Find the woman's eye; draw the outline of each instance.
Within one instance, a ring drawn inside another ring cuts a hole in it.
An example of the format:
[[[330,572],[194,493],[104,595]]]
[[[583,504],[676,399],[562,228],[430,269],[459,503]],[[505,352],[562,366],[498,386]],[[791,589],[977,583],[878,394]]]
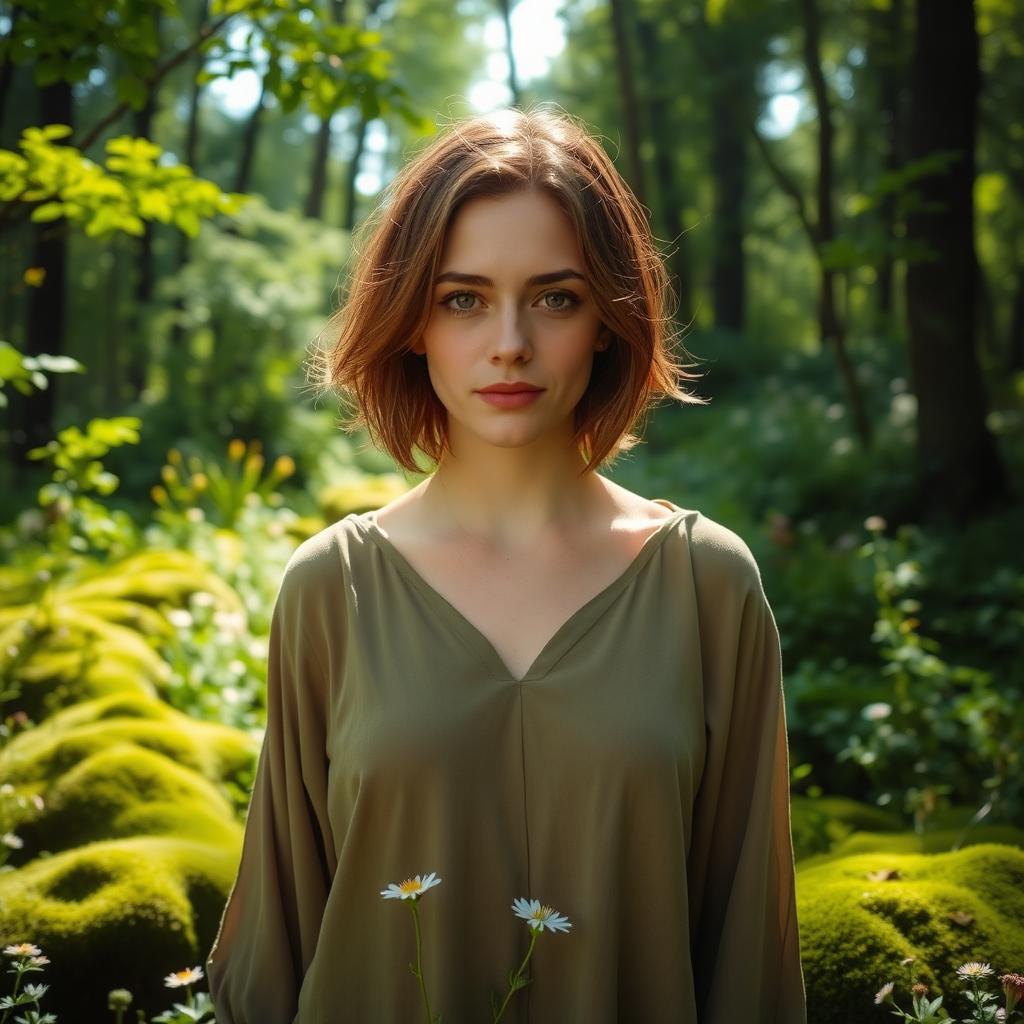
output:
[[[450,311],[458,313],[463,312],[471,312],[476,298],[474,294],[466,292],[460,292],[451,294],[443,300],[442,305],[446,306]]]
[[[547,293],[543,298],[549,310],[559,312],[567,310],[578,303],[576,296],[569,292],[559,291]],[[547,300],[557,300],[552,304]]]

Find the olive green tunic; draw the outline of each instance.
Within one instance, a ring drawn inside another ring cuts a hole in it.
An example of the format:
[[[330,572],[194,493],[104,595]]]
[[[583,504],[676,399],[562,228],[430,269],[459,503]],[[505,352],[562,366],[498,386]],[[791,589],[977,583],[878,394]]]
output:
[[[806,1009],[795,901],[786,726],[778,632],[749,546],[732,531],[701,514],[658,499],[672,510],[625,571],[560,625],[521,681],[513,677],[485,637],[413,569],[367,513],[347,516],[301,544],[289,562],[274,610],[269,653],[267,726],[249,808],[240,865],[206,967],[219,1024],[414,1024],[425,1020],[418,982],[409,969],[417,948],[409,905],[380,896],[389,883],[434,871],[443,881],[419,899],[425,980],[433,1011],[447,1024],[489,1024],[491,991],[501,995],[529,945],[529,926],[511,911],[514,897],[536,898],[570,918],[572,931],[541,934],[530,965],[533,983],[514,994],[502,1021],[537,1024],[805,1024]]]

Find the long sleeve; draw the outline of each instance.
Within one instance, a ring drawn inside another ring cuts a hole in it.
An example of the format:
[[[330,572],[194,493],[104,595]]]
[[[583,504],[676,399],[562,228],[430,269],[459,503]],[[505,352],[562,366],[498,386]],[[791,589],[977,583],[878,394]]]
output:
[[[248,810],[238,872],[221,917],[217,937],[205,965],[218,1024],[286,1024],[296,1017],[299,988],[314,954],[335,866],[327,808],[327,759],[325,734],[330,702],[324,654],[316,646],[317,629],[309,626],[323,616],[314,562],[303,559],[301,546],[289,562],[274,608],[269,640],[267,692],[267,722]]]
[[[702,519],[694,534],[693,570],[698,595],[707,754],[695,805],[688,875],[692,957],[698,1018],[702,1024],[732,1024],[740,1019],[755,1024],[806,1024],[807,1016],[796,907],[795,870],[790,824],[789,761],[779,636],[753,557],[743,540],[722,526]]]

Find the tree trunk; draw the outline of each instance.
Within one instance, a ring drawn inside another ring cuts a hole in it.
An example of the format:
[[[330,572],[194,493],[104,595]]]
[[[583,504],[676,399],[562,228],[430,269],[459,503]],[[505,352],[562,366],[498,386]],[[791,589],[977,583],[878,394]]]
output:
[[[128,343],[126,374],[131,399],[138,401],[145,388],[150,361],[144,337],[148,308],[151,302],[155,285],[154,242],[155,228],[152,222],[145,220],[143,234],[138,238],[134,303],[130,313],[127,333]],[[145,106],[134,114],[134,135],[151,140],[153,119],[157,110],[159,85],[154,85],[148,94]],[[111,368],[110,378],[114,383],[114,393],[108,393],[107,402],[110,407],[117,408],[120,403],[120,367],[116,360]],[[153,14],[156,34],[160,36],[161,10],[156,8]]]
[[[6,56],[0,65],[0,132],[3,128],[8,97],[13,79],[14,62]],[[16,5],[10,15],[11,19],[6,38],[13,36],[18,20],[22,13],[22,8]]]
[[[873,6],[868,9],[869,51],[868,72],[873,74],[878,84],[878,123],[882,147],[881,164],[883,173],[894,173],[906,160],[904,139],[907,131],[904,99],[906,72],[904,29],[905,6],[902,0],[892,0],[884,10]],[[879,325],[891,326],[894,310],[894,258],[889,247],[879,257],[876,266],[876,313]],[[889,244],[896,238],[897,216],[895,196],[890,192],[880,203],[879,216],[882,238]]]
[[[310,183],[304,208],[304,216],[313,219],[320,219],[322,215],[324,197],[326,192],[329,157],[332,137],[331,116],[321,118],[315,139],[310,174]]]
[[[1024,265],[1018,263],[1015,270],[1015,286],[1010,323],[1007,353],[1006,369],[1008,373],[1015,373],[1024,370]]]
[[[173,306],[177,315],[171,327],[167,363],[167,387],[169,395],[184,394],[188,339],[180,321],[184,308],[183,299],[176,297]],[[197,79],[206,61],[202,51],[197,51],[193,65],[183,158],[186,165],[197,171],[198,165],[199,120],[200,100],[203,86]],[[191,250],[189,237],[182,231],[176,233],[175,272],[187,264]],[[209,17],[209,0],[202,0],[196,30],[197,38],[203,31]]]
[[[31,224],[32,250],[30,265],[45,271],[40,286],[29,289],[25,354],[30,355],[65,353],[65,289],[67,260],[66,221],[62,218],[51,222]],[[61,384],[59,374],[49,377],[49,386],[24,396],[17,394],[11,396],[12,430],[11,436],[13,461],[22,473],[30,463],[26,455],[29,449],[43,445],[55,436],[55,414],[57,394]],[[71,84],[61,81],[39,89],[39,115],[41,124],[65,124],[73,126],[73,101]],[[54,140],[60,145],[67,140]]]
[[[816,0],[802,0],[804,27],[804,58],[818,113],[817,242],[819,257],[823,257],[823,248],[835,238],[833,203],[834,179],[832,111],[820,58],[820,26]],[[871,446],[872,430],[859,383],[846,347],[845,329],[836,307],[836,274],[822,259],[819,298],[819,318],[822,339],[834,349],[847,398],[847,405],[854,429],[864,449]]]
[[[643,100],[651,129],[653,145],[652,171],[653,175],[652,230],[667,246],[665,257],[678,299],[677,316],[682,323],[689,323],[693,315],[693,276],[689,254],[689,244],[680,213],[687,205],[682,176],[677,173],[674,158],[677,148],[672,144],[673,134],[668,98],[673,86],[666,78],[662,66],[662,46],[658,34],[658,22],[655,18],[637,17],[636,28],[640,50],[647,58],[642,72]]]
[[[508,65],[508,83],[511,96],[511,106],[519,106],[521,102],[521,95],[517,75],[513,44],[513,32],[511,22],[511,14],[512,0],[497,0],[504,27],[506,53]]]
[[[369,121],[365,116],[361,115],[355,129],[355,148],[346,170],[343,215],[342,226],[344,230],[351,233],[355,226],[358,212],[358,199],[356,187],[356,183],[365,146]]]
[[[234,192],[247,193],[250,189],[250,185],[253,162],[264,110],[264,102],[266,91],[266,77],[261,80],[260,94],[243,132],[241,143],[241,149],[234,187]]]
[[[745,198],[748,178],[748,164],[745,132],[742,118],[737,116],[737,110],[746,110],[749,106],[748,98],[741,93],[738,83],[718,78],[711,102],[711,125],[710,170],[714,188],[713,212],[712,305],[715,326],[738,332],[743,330],[746,314],[746,265],[743,248]]]
[[[304,216],[313,219],[322,219],[324,198],[326,193],[332,134],[332,113],[321,119],[315,140],[309,178],[310,184],[304,208]],[[330,7],[333,23],[342,25],[345,15],[346,0],[333,0]]]
[[[626,139],[626,163],[625,174],[640,203],[646,206],[645,176],[641,153],[641,143],[642,131],[639,105],[636,97],[628,6],[628,0],[610,0],[610,11],[620,91],[622,95],[623,121]]]
[[[916,46],[912,65],[912,108],[910,122],[910,158],[913,162],[943,151],[957,154],[948,167],[921,180],[917,187],[922,201],[907,216],[908,239],[931,250],[932,258],[909,263],[906,286],[911,369],[917,401],[917,444],[920,496],[924,507],[936,516],[962,522],[1007,496],[1007,479],[996,445],[986,426],[987,402],[975,348],[976,269],[973,192],[975,173],[976,104],[979,87],[978,40],[971,0],[917,0]]]

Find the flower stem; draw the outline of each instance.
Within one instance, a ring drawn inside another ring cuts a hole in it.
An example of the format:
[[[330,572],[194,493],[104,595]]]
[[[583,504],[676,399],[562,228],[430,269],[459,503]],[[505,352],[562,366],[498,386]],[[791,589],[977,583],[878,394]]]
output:
[[[427,1024],[435,1024],[432,1014],[423,976],[422,965],[422,943],[420,926],[416,904],[418,900],[412,899],[409,904],[414,919],[417,956],[416,968],[415,972],[418,978],[425,1008]]]
[[[524,958],[519,967],[516,971],[510,988],[499,1010],[493,1019],[494,1024],[498,1022],[502,1016],[516,988],[515,982],[519,980],[528,963],[534,949],[539,930],[531,928],[532,935],[529,948]]]
[[[15,979],[14,987],[12,993],[12,1000],[17,996],[18,988],[20,984],[23,971],[20,968],[24,966],[24,961],[20,961],[18,965],[19,969]],[[11,1006],[6,1009],[2,1017],[0,1017],[0,1024],[3,1024],[8,1018],[13,1007]]]

